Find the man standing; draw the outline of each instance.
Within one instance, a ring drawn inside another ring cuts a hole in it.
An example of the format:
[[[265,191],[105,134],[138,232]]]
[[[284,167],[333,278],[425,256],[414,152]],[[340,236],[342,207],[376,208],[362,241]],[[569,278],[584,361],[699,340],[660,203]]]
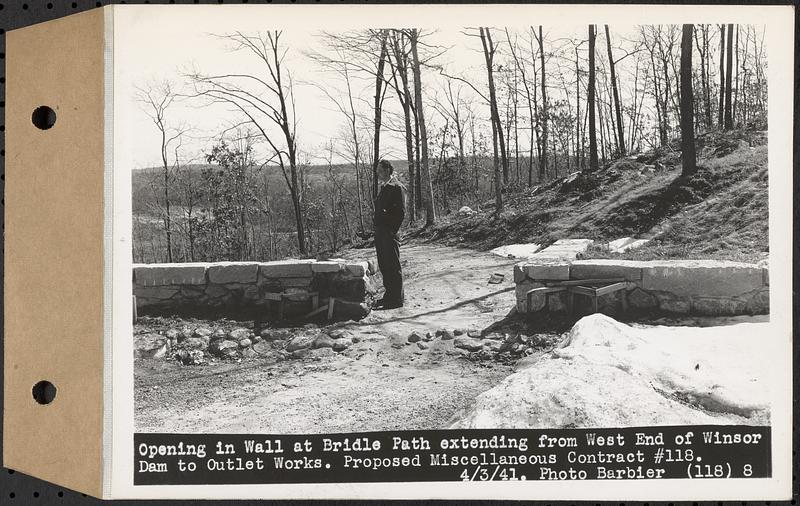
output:
[[[377,306],[387,309],[392,309],[402,307],[404,303],[404,297],[402,273],[399,254],[399,242],[397,234],[404,217],[405,202],[403,185],[399,182],[394,174],[391,163],[382,159],[377,166],[377,176],[381,184],[380,190],[375,203],[374,223],[375,235],[375,245],[379,269],[382,274],[385,291],[384,297],[377,302]]]

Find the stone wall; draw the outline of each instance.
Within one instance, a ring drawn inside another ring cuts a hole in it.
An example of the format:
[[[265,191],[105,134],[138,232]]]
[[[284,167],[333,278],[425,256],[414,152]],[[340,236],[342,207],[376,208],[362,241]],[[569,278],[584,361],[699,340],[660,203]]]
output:
[[[173,264],[135,264],[133,268],[133,289],[139,315],[169,315],[198,317],[270,320],[277,318],[281,295],[284,294],[284,317],[291,318],[308,314],[312,309],[312,300],[308,294],[316,292],[319,306],[327,305],[331,297],[335,298],[334,319],[359,319],[369,313],[369,299],[375,292],[367,262],[354,262],[335,259],[326,261],[306,260],[288,260],[264,263],[252,262],[187,263]]]
[[[610,315],[620,315],[626,306],[629,313],[685,314],[713,316],[769,313],[769,272],[767,266],[714,260],[637,261],[617,260],[585,260],[563,261],[531,258],[514,266],[518,311],[525,313],[541,311],[562,312],[567,310],[567,293],[553,292],[538,297],[533,307],[527,307],[526,295],[532,288],[553,287],[564,281],[614,278],[623,279],[627,284],[623,290],[601,296],[598,300],[598,311]],[[578,315],[593,311],[590,297],[574,295],[574,310]]]

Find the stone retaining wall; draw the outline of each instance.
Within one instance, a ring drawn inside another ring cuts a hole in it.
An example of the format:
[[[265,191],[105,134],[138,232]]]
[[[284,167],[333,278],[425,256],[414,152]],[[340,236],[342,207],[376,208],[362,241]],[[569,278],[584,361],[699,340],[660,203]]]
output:
[[[268,320],[277,318],[278,301],[274,300],[276,294],[288,294],[284,303],[284,316],[288,318],[305,315],[312,310],[312,302],[306,294],[317,291],[319,305],[326,305],[331,297],[335,298],[334,317],[338,319],[360,319],[369,313],[368,298],[375,292],[367,262],[352,262],[336,259],[327,261],[305,260],[288,260],[264,263],[250,262],[186,263],[164,264],[135,264],[133,268],[133,293],[136,297],[138,314],[189,316],[208,318],[230,318]]]
[[[621,314],[625,304],[630,312],[703,315],[710,316],[769,313],[769,272],[766,266],[725,261],[707,260],[646,261],[602,260],[551,261],[533,258],[514,266],[514,278],[516,285],[517,310],[524,313],[542,311],[561,312],[567,309],[567,294],[563,292],[549,293],[532,308],[527,307],[526,293],[533,288],[555,286],[562,281],[588,279],[621,278],[628,282],[625,289],[602,296],[598,301],[598,311],[610,315]],[[590,298],[574,295],[575,312],[579,314],[589,312]]]

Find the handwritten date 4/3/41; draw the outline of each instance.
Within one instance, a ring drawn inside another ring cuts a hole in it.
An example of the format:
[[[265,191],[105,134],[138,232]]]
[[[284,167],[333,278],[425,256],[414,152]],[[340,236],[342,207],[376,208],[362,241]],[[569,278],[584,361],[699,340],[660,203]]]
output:
[[[511,481],[526,480],[525,475],[517,476],[515,467],[506,467],[498,465],[493,467],[487,467],[479,466],[473,469],[469,469],[465,468],[460,475],[461,481]]]

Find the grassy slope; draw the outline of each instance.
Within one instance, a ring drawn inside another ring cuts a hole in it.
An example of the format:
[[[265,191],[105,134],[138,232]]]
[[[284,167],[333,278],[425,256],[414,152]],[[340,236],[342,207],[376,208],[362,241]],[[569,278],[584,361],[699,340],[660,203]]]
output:
[[[532,242],[546,245],[560,238],[590,238],[604,242],[624,237],[652,238],[651,242],[642,248],[622,254],[611,254],[599,247],[592,249],[587,256],[644,259],[669,258],[715,258],[754,262],[764,258],[768,249],[767,133],[734,131],[723,134],[711,132],[698,138],[698,172],[690,178],[680,178],[680,153],[675,146],[614,161],[594,174],[561,179],[515,194],[506,194],[506,207],[499,217],[494,216],[492,205],[472,217],[446,216],[431,230],[410,232],[412,237],[486,249],[508,244]]]

